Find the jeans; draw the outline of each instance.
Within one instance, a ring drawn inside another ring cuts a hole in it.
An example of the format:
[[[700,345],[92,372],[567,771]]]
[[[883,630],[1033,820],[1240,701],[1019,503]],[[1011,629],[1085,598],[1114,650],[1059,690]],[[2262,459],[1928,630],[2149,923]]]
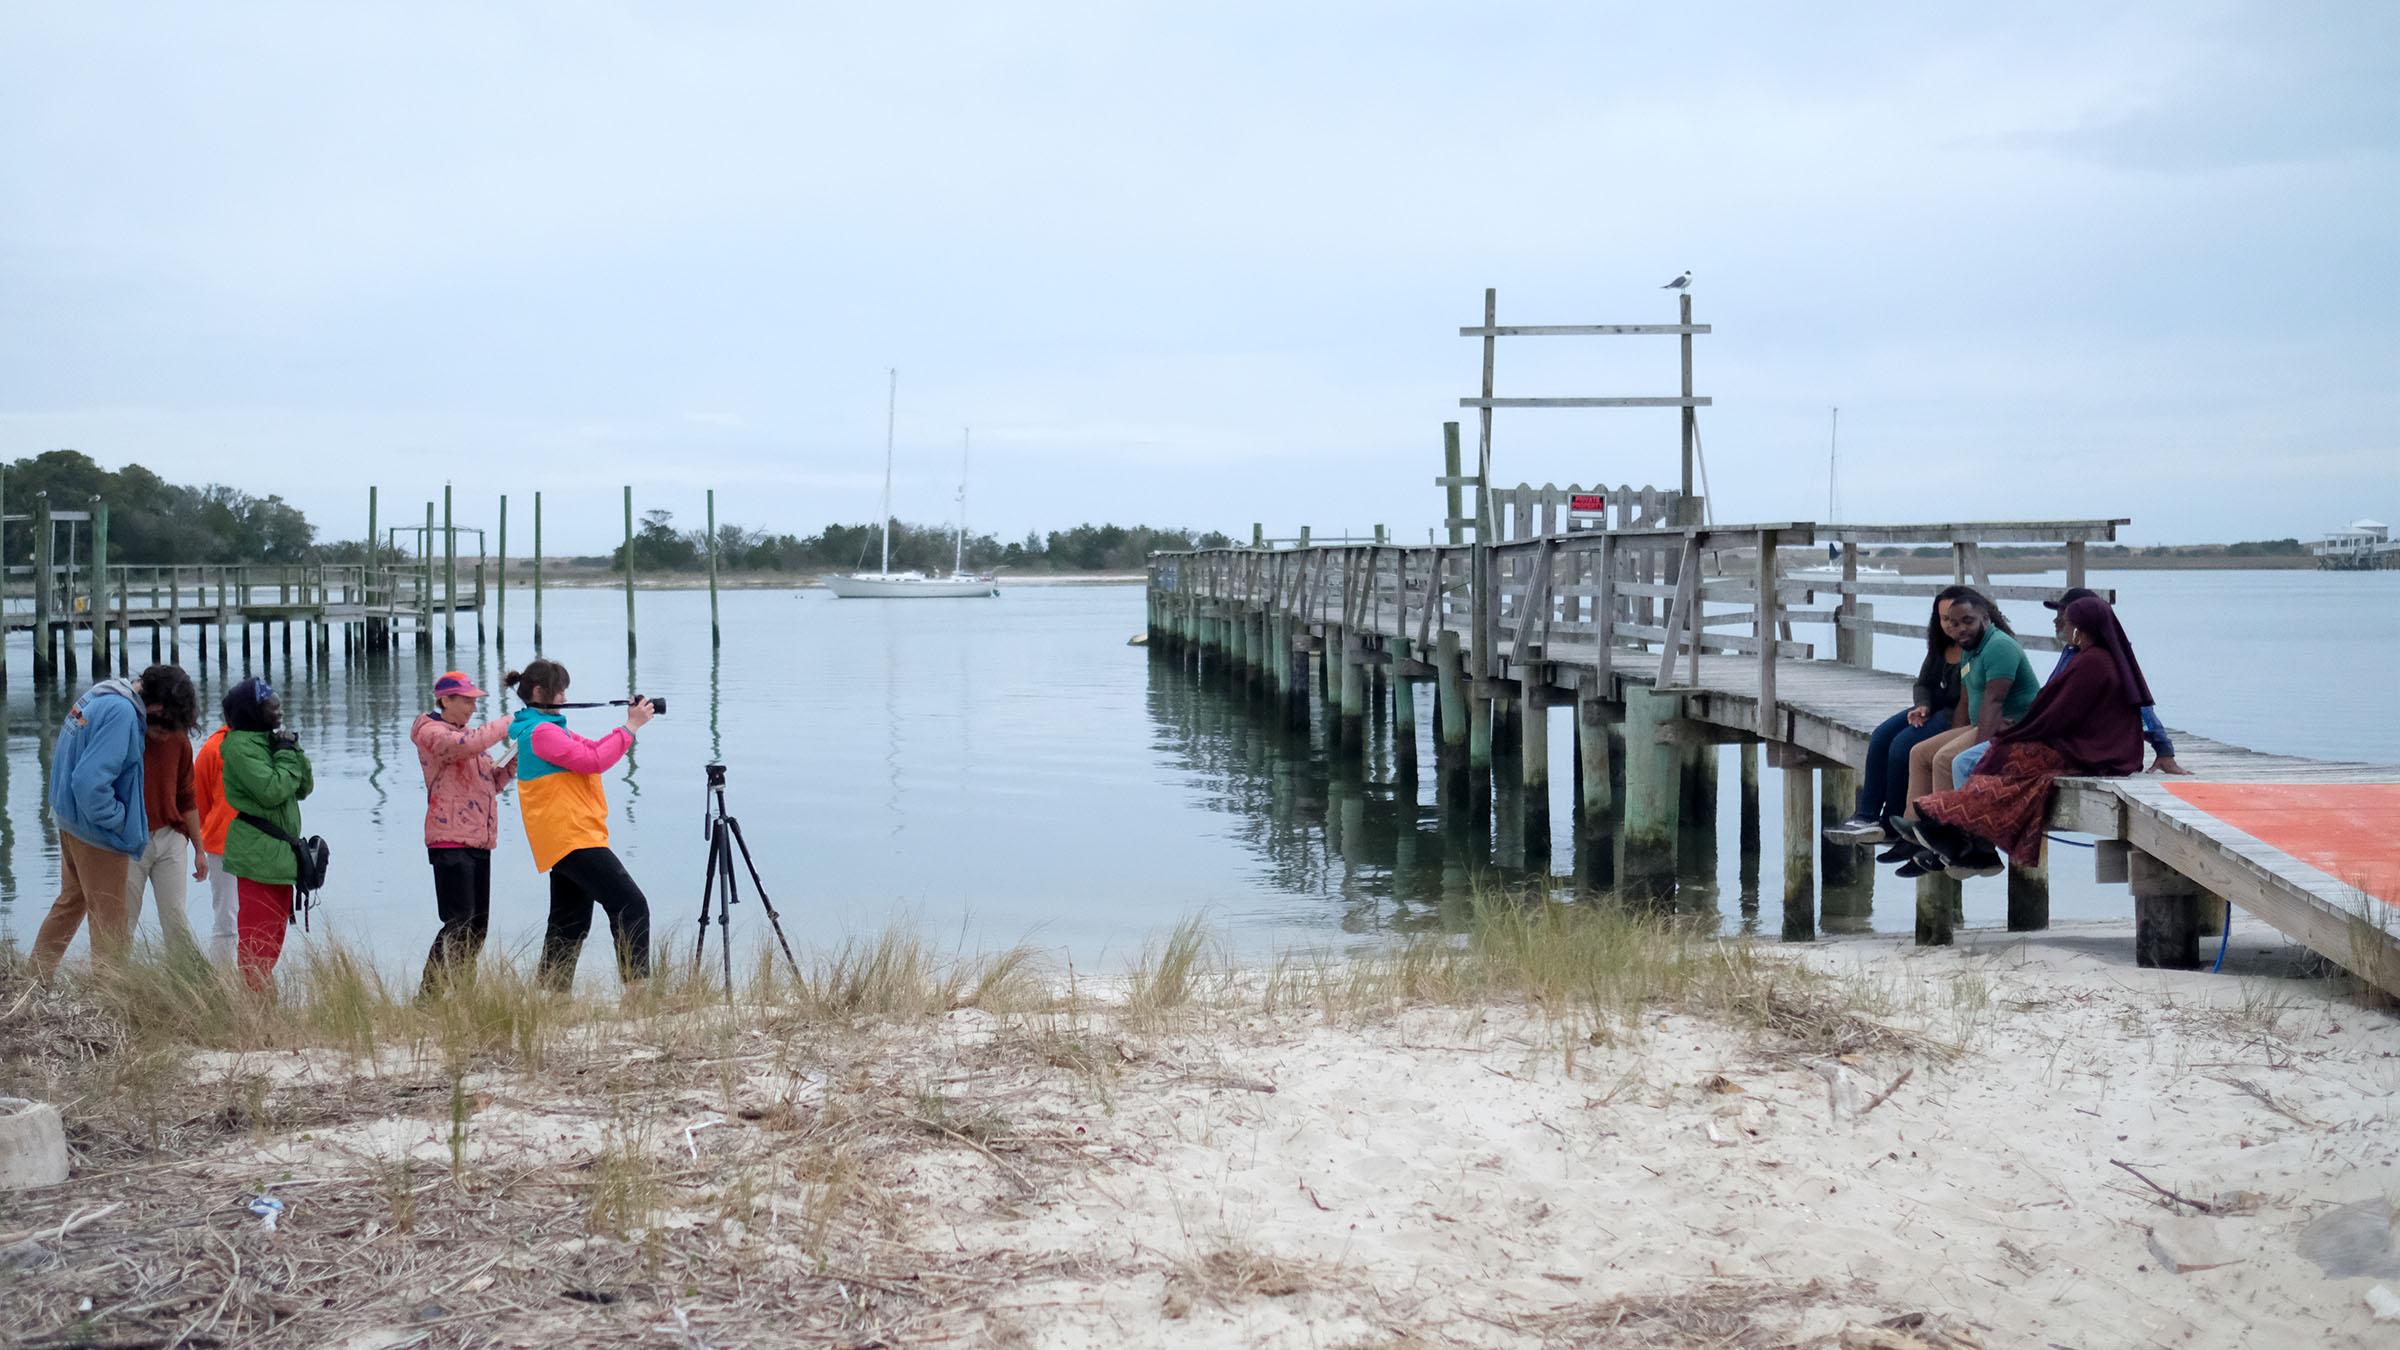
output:
[[[1909,771],[1909,752],[1921,741],[1948,731],[1952,715],[1946,710],[1931,713],[1921,726],[1910,726],[1905,712],[1893,716],[1881,724],[1871,736],[1856,807],[1857,814],[1874,818],[1898,817],[1905,808]]]
[[[420,995],[429,997],[451,978],[472,979],[489,927],[491,884],[490,849],[443,846],[427,850],[434,876],[438,915],[442,925],[427,955]]]
[[[562,992],[571,986],[577,957],[592,925],[592,908],[596,902],[609,918],[621,980],[628,983],[647,978],[650,972],[650,915],[645,896],[613,852],[605,846],[574,850],[555,863],[550,872],[551,904],[540,963],[540,977],[545,987]]]
[[[1953,761],[1953,789],[1963,788],[1991,744],[1987,739],[1962,752]]]

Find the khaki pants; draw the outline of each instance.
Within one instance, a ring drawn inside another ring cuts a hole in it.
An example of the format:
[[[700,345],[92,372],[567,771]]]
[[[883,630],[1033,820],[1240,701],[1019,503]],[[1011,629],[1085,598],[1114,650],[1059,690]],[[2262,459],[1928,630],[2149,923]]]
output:
[[[1977,727],[1969,725],[1919,741],[1910,752],[1908,802],[1908,815],[1913,818],[1916,800],[1936,790],[1951,790],[1951,763],[1957,755],[1977,743],[1980,738]]]
[[[131,921],[125,895],[133,861],[128,856],[78,838],[60,830],[62,890],[38,930],[30,957],[37,974],[46,975],[56,967],[88,914],[95,959],[120,960],[130,943]]]
[[[190,864],[186,836],[172,827],[153,831],[143,854],[133,862],[126,895],[129,929],[138,932],[146,888],[156,896],[162,937],[169,948],[197,948],[186,912]]]
[[[236,878],[226,869],[222,854],[205,854],[209,872],[208,883],[212,901],[213,921],[208,953],[213,963],[230,972],[235,966],[238,925],[238,898]]]

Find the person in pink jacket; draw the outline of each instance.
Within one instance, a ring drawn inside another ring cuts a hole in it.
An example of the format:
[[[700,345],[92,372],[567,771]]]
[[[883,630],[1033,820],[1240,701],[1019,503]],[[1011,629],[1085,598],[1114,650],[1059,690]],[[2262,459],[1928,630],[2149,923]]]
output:
[[[433,687],[439,711],[419,715],[411,729],[428,793],[425,837],[442,928],[429,948],[420,997],[430,997],[450,978],[472,979],[489,926],[492,851],[497,837],[496,795],[514,780],[513,753],[496,761],[484,752],[507,739],[509,724],[501,719],[468,726],[484,693],[463,672],[451,671],[438,678]]]

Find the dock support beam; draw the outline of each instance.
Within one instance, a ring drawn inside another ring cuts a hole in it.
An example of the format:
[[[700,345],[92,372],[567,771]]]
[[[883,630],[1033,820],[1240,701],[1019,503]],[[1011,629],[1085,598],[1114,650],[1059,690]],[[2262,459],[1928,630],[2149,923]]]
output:
[[[445,482],[443,498],[444,568],[443,604],[445,652],[454,650],[456,643],[456,625],[455,621],[457,592],[456,539],[453,510],[453,486]],[[285,637],[286,660],[288,666],[289,644],[288,619]]]
[[[1625,726],[1626,795],[1623,832],[1625,868],[1629,880],[1672,877],[1675,866],[1674,852],[1680,823],[1679,749],[1670,736],[1681,715],[1680,696],[1638,687],[1627,689]]]
[[[1816,929],[1814,851],[1819,825],[1814,795],[1815,773],[1803,764],[1782,769],[1783,814],[1782,935],[1786,941],[1813,941]]]
[[[107,569],[108,515],[106,502],[95,496],[91,502],[91,523],[92,557],[89,611],[92,671],[94,681],[107,679],[111,673],[109,649],[110,641],[108,614],[109,598],[109,582]]]
[[[1550,714],[1546,690],[1536,669],[1525,671],[1523,711],[1518,726],[1523,829],[1523,859],[1526,866],[1546,873],[1551,849],[1551,825],[1549,731]]]
[[[54,580],[54,530],[47,491],[35,493],[33,508],[34,617],[33,676],[36,689],[57,683],[58,675],[55,656],[55,631],[52,607]]]
[[[1853,887],[1871,865],[1871,855],[1865,846],[1836,844],[1821,840],[1819,868],[1823,890],[1829,893]],[[1836,827],[1848,816],[1854,805],[1858,789],[1858,772],[1846,766],[1829,766],[1820,770],[1821,784],[1820,821],[1824,828]]]
[[[2036,931],[2048,928],[2050,920],[2050,896],[2045,857],[2044,861],[2012,862],[2007,870],[2007,930],[2013,932]]]
[[[709,604],[712,648],[721,645],[721,631],[719,613],[719,551],[713,488],[706,491],[706,515]]]
[[[2137,967],[2193,970],[2201,964],[2199,953],[2201,911],[2222,906],[2199,886],[2148,853],[2130,853],[2128,883],[2136,902],[2135,950]]]
[[[633,506],[631,486],[626,484],[623,488],[624,562],[628,655],[630,660],[637,654],[635,616],[635,580]]]
[[[1947,946],[1953,943],[1961,896],[1961,883],[1941,872],[1931,872],[1917,878],[1917,906],[1914,941],[1920,946]]]
[[[540,655],[543,639],[542,617],[543,592],[542,494],[538,490],[533,496],[533,645],[536,656]]]
[[[1414,682],[1400,667],[1413,656],[1413,643],[1402,637],[1393,641],[1392,698],[1393,756],[1396,776],[1402,783],[1413,783],[1418,777],[1418,725]]]
[[[1346,628],[1339,631],[1340,738],[1345,750],[1355,753],[1363,752],[1365,744],[1366,708],[1367,700],[1360,637]],[[1328,655],[1335,656],[1335,644],[1329,634]]]

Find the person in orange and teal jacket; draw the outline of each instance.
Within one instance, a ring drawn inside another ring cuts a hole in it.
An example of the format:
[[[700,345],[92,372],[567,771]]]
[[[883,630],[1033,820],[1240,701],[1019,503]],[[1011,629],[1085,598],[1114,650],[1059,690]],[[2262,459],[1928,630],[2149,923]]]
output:
[[[550,875],[551,904],[539,968],[541,981],[556,992],[568,989],[597,904],[608,915],[621,979],[630,986],[650,973],[650,915],[645,896],[609,846],[606,799],[600,777],[631,749],[635,732],[655,714],[650,702],[637,698],[629,705],[625,725],[595,741],[572,733],[554,707],[567,691],[571,678],[563,664],[542,658],[503,678],[524,704],[511,720],[509,733],[516,746],[516,779],[523,824],[537,870]]]

